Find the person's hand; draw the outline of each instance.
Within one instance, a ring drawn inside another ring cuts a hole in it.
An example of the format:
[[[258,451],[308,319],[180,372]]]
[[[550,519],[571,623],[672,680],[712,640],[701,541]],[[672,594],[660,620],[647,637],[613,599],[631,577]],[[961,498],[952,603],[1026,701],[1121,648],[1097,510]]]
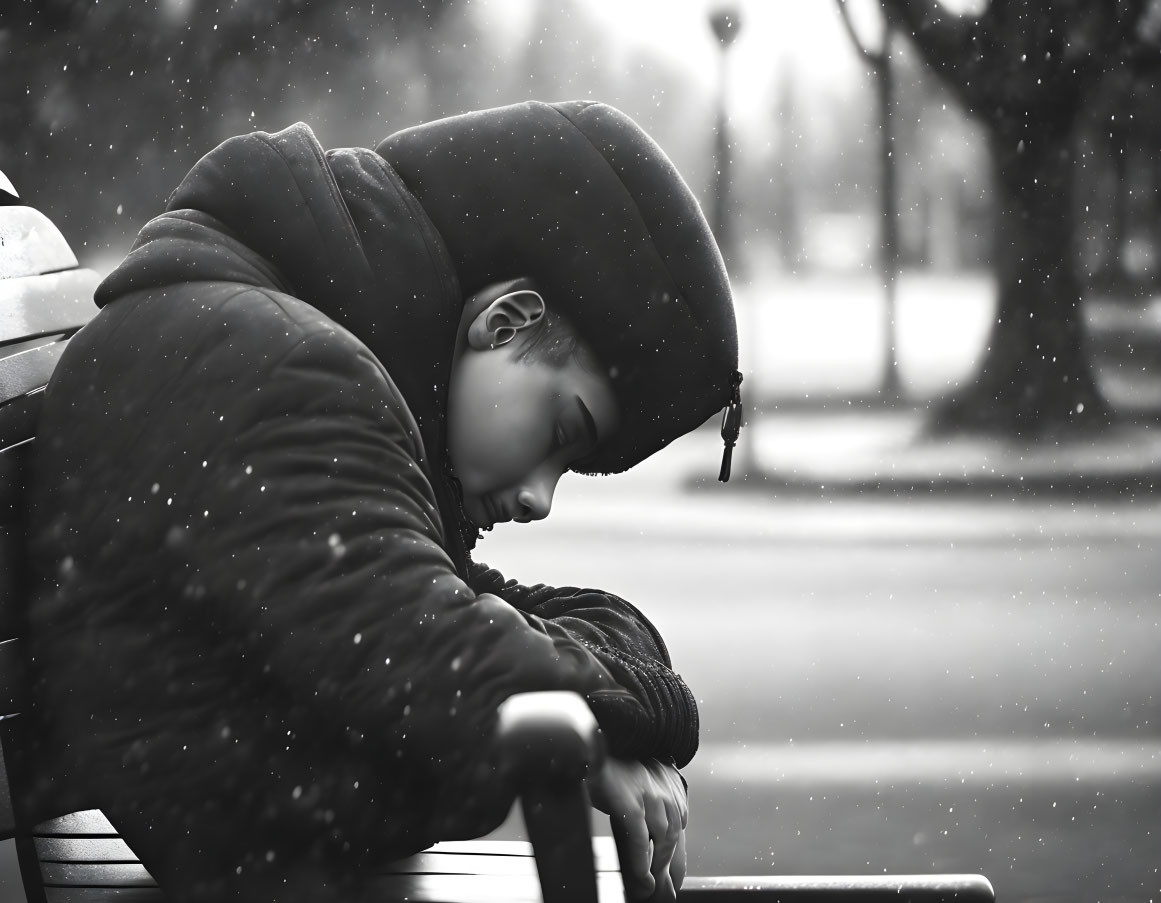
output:
[[[686,866],[685,830],[688,822],[688,802],[684,782],[674,766],[655,760],[641,762],[609,758],[602,769],[586,780],[593,806],[610,816],[627,897],[631,900],[674,901],[685,876]]]

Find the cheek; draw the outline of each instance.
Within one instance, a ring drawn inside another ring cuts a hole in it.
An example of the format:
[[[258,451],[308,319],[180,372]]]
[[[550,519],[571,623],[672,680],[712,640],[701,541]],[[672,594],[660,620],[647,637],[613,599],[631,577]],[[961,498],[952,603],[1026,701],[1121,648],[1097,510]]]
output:
[[[529,416],[530,405],[521,396],[517,386],[510,386],[487,370],[479,373],[468,371],[457,382],[449,405],[448,450],[457,476],[467,492],[486,492],[506,487],[526,473],[535,454],[533,448],[536,442]]]

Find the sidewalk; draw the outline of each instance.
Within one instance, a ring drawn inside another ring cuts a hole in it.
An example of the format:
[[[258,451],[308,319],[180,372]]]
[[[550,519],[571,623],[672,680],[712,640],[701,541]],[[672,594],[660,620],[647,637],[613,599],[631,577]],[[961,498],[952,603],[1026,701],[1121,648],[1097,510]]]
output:
[[[661,541],[694,537],[727,542],[949,542],[1014,541],[1065,542],[1086,539],[1161,538],[1161,427],[1125,423],[1082,443],[1024,445],[964,436],[939,440],[922,439],[923,411],[864,408],[838,412],[801,410],[766,414],[742,431],[748,442],[735,450],[733,473],[728,484],[716,481],[723,446],[713,423],[684,437],[625,474],[605,478],[565,479],[558,487],[553,516],[542,526],[555,532],[581,531]]]
[[[964,436],[937,441],[921,436],[927,407],[974,378],[995,317],[995,287],[992,275],[972,272],[948,274],[908,271],[899,277],[894,342],[896,367],[908,406],[894,410],[844,400],[873,398],[883,374],[886,351],[884,297],[871,277],[816,274],[799,278],[775,273],[736,286],[743,396],[749,410],[764,402],[790,401],[791,410],[767,404],[744,435],[735,459],[740,478],[730,486],[789,494],[941,493],[967,493],[979,498],[1077,495],[1124,499],[1133,494],[1155,493],[1161,482],[1161,424],[1126,423],[1084,442],[1026,445]],[[1161,409],[1161,367],[1153,364],[1161,347],[1161,297],[1126,305],[1092,298],[1083,311],[1096,383],[1114,409],[1125,412]],[[1132,368],[1124,363],[1135,348]]]
[[[1161,427],[1147,422],[1126,422],[1081,439],[1033,442],[967,435],[933,438],[924,435],[926,412],[923,408],[893,409],[853,408],[835,413],[820,410],[760,415],[735,452],[735,468],[740,478],[730,485],[743,490],[764,490],[779,494],[840,495],[879,493],[895,495],[964,494],[980,498],[1100,498],[1113,501],[1150,496],[1161,490]],[[692,485],[702,485],[706,481],[693,477]]]

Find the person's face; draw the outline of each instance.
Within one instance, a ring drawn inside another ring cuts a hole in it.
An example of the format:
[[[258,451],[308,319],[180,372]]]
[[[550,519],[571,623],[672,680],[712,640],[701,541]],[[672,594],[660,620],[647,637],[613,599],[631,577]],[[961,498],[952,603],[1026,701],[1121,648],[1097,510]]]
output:
[[[508,521],[527,522],[547,517],[558,480],[570,465],[587,456],[617,428],[617,405],[608,379],[588,368],[574,355],[565,366],[516,360],[525,338],[522,332],[498,347],[467,348],[453,366],[449,395],[448,443],[452,467],[463,488],[465,509],[473,522],[482,528]]]

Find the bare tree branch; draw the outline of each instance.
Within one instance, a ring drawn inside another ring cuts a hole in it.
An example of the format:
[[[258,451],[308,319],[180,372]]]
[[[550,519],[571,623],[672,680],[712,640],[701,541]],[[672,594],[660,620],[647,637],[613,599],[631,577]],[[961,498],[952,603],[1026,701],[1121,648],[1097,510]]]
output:
[[[878,72],[885,64],[885,51],[873,52],[863,44],[852,22],[846,0],[836,0],[842,22],[853,45],[872,69]]]
[[[983,32],[981,20],[949,13],[937,0],[881,0],[888,16],[909,37],[926,64],[938,74],[968,108],[972,109],[989,100],[982,91],[986,81],[978,77],[979,62],[982,54],[978,42]],[[1002,0],[992,0],[993,5]]]
[[[939,70],[947,70],[949,66],[955,66],[972,53],[972,30],[970,25],[975,21],[949,12],[936,0],[882,0],[889,16],[909,33],[916,47],[928,65]]]

